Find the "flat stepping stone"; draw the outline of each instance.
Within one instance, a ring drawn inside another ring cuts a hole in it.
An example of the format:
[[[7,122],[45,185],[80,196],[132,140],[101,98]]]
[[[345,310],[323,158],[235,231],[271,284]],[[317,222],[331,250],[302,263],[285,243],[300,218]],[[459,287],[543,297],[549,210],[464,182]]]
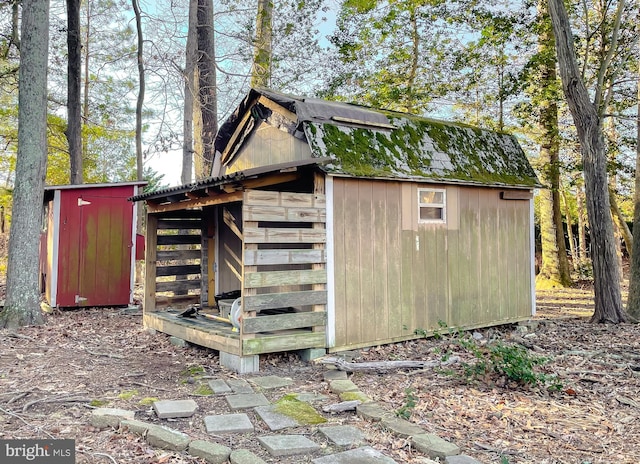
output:
[[[382,408],[378,403],[373,402],[360,404],[356,407],[356,414],[366,419],[375,421],[379,421],[387,417],[395,417],[394,414]]]
[[[458,455],[461,451],[458,446],[445,440],[434,434],[423,433],[423,434],[414,435],[412,438],[412,446],[421,452],[432,458],[440,458],[444,459],[448,456]]]
[[[134,420],[135,412],[133,411],[115,408],[98,408],[93,410],[89,421],[93,427],[101,429],[112,427],[118,427],[121,420]]]
[[[262,377],[255,377],[249,380],[253,383],[263,389],[271,389],[280,388],[292,385],[294,383],[292,379],[275,376],[264,376]]]
[[[394,460],[371,447],[362,447],[355,449],[346,451],[339,453],[326,456],[319,458],[313,459],[311,463],[318,464],[398,464]]]
[[[339,446],[357,446],[364,442],[365,440],[364,436],[361,430],[355,427],[346,425],[322,427],[318,430],[333,443]]]
[[[282,456],[288,456],[311,453],[321,449],[319,445],[305,437],[301,435],[275,435],[269,436],[258,437],[258,440],[263,447],[273,456],[277,457]]]
[[[229,459],[231,464],[266,464],[266,462],[259,457],[248,450],[243,449],[232,451]]]
[[[344,371],[333,369],[331,369],[324,372],[324,380],[328,382],[335,380],[348,380],[347,373]]]
[[[382,422],[383,426],[389,430],[402,437],[406,437],[422,435],[426,435],[424,429],[406,420],[394,417],[388,417],[390,418],[383,417]]]
[[[212,391],[217,395],[229,394],[233,392],[233,391],[225,381],[220,379],[209,380],[208,384]]]
[[[246,380],[242,379],[228,379],[226,382],[233,392],[234,393],[239,394],[250,393],[254,393],[254,391],[250,384]]]
[[[191,440],[189,436],[179,431],[159,426],[152,426],[147,430],[146,440],[149,445],[168,450],[178,451],[182,451],[186,450]]]
[[[293,427],[297,427],[301,425],[297,420],[289,416],[280,413],[276,411],[277,405],[269,405],[257,407],[254,410],[258,415],[267,425],[271,431],[275,431]]]
[[[457,455],[455,456],[450,456],[446,457],[444,462],[447,464],[482,464],[481,462],[469,456],[465,455]]]
[[[254,432],[254,427],[249,418],[246,414],[241,413],[239,414],[230,414],[206,416],[204,420],[207,433],[213,434],[236,433]]]
[[[333,393],[340,394],[340,393],[358,391],[358,387],[350,380],[334,380],[330,382],[330,389]]]
[[[190,455],[202,458],[209,464],[223,464],[228,462],[231,453],[231,449],[225,446],[202,440],[195,440],[189,443],[188,452]]]
[[[308,402],[308,403],[324,401],[328,401],[330,398],[327,396],[322,394],[314,393],[297,393],[296,395],[296,399],[300,401]]]
[[[158,418],[179,418],[190,417],[194,415],[198,407],[197,403],[193,400],[164,400],[160,401],[153,402],[153,408],[155,411]]]
[[[259,406],[265,406],[270,404],[266,397],[261,393],[251,393],[249,394],[241,394],[227,395],[225,398],[227,401],[230,408],[235,410],[240,409],[248,409],[253,408]]]

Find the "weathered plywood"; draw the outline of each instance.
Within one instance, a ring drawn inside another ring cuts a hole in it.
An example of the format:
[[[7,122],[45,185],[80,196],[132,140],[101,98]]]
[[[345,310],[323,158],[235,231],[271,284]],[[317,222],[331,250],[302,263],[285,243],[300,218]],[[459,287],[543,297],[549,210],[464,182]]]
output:
[[[243,318],[243,333],[275,332],[275,331],[302,328],[316,326],[325,325],[326,321],[326,312],[300,312],[298,313],[293,313],[277,315],[262,316],[251,318]]]
[[[144,298],[144,303],[143,307],[145,313],[155,311],[156,305],[156,288],[157,232],[157,226],[158,220],[157,216],[151,214],[147,216],[147,229],[145,237],[145,275]]]
[[[245,287],[251,287],[256,288],[278,286],[303,285],[310,284],[326,283],[327,279],[326,270],[299,270],[294,272],[288,271],[247,272],[245,272],[244,279],[244,283]]]
[[[311,348],[321,348],[325,346],[325,334],[322,332],[300,332],[296,333],[285,333],[281,335],[266,336],[262,336],[251,339],[242,339],[242,354],[246,356],[264,353],[297,350]]]
[[[244,200],[245,205],[254,206],[276,206],[290,208],[319,208],[324,209],[326,205],[326,195],[316,193],[312,194],[293,192],[283,192],[260,190],[246,190]]]
[[[326,222],[326,210],[323,208],[316,208],[308,207],[304,208],[277,206],[269,206],[260,205],[256,206],[244,206],[245,220],[256,221],[291,222]]]
[[[291,307],[296,307],[319,304],[326,304],[327,300],[327,295],[326,291],[297,291],[299,292],[279,293],[272,293],[243,296],[242,303],[243,311],[260,311],[268,309],[275,309]]]
[[[156,282],[156,292],[173,292],[176,294],[187,294],[189,290],[200,289],[200,279],[185,279],[181,280],[178,280],[162,282]]]
[[[247,227],[244,231],[244,239],[245,243],[255,243],[259,244],[264,243],[326,243],[326,231],[322,229],[290,228],[269,228]]]
[[[323,249],[319,250],[299,249],[275,249],[273,250],[249,250],[245,251],[245,265],[282,265],[305,264],[326,263],[326,251]]]

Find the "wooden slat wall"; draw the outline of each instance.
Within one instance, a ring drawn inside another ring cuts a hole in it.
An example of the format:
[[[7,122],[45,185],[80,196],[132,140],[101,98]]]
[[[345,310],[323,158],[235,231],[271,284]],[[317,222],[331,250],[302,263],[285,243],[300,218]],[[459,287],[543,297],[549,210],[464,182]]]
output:
[[[307,143],[294,137],[276,128],[263,123],[259,127],[246,145],[238,158],[232,165],[228,167],[226,173],[228,174],[242,170],[263,166],[267,166],[290,161],[309,159],[311,155],[309,147]]]
[[[153,215],[157,222],[155,281],[155,291],[159,299],[166,299],[170,302],[174,297],[186,301],[199,302],[201,297],[202,255],[202,245],[203,225],[200,211],[190,211],[186,210],[157,214]]]
[[[417,224],[417,189],[421,184],[334,178],[335,316],[335,348],[357,347],[410,338],[417,329],[428,331],[438,329],[441,323],[450,326],[481,326],[528,317],[532,306],[530,289],[529,202],[500,200],[500,191],[496,189],[447,186],[447,212],[450,216],[446,224]]]
[[[318,269],[318,265],[326,263],[326,253],[324,247],[326,240],[326,228],[311,228],[326,223],[326,203],[324,194],[295,193],[254,190],[246,190],[242,210],[242,235],[243,239],[242,264],[242,301],[243,317],[241,333],[244,355],[315,347],[324,347],[327,293],[326,289],[318,290],[319,286],[327,283],[326,269]],[[285,310],[273,315],[264,315],[260,313],[269,310]]]

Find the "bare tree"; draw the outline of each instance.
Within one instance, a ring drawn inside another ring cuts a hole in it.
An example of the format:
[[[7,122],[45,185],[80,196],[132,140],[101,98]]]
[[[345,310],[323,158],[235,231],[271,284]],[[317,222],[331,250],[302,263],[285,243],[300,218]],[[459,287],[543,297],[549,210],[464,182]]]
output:
[[[19,74],[18,145],[15,186],[13,198],[13,213],[10,234],[5,308],[0,314],[0,327],[13,327],[43,323],[39,302],[39,243],[47,159],[46,127],[47,117],[47,79],[49,32],[49,0],[22,0],[21,53]]]
[[[599,106],[607,107],[602,103],[602,93],[595,92],[595,103],[591,101],[578,67],[572,34],[567,14],[562,0],[549,0],[549,10],[555,36],[559,69],[566,99],[575,124],[581,149],[587,199],[587,212],[590,226],[595,294],[595,310],[591,321],[617,323],[625,321],[621,297],[620,282],[621,275],[616,256],[608,186],[607,163],[606,149],[602,129],[602,120],[598,110]],[[612,34],[609,52],[612,55],[615,48],[615,30]],[[624,5],[624,0],[619,3],[620,12]],[[605,59],[602,64],[607,64]]]
[[[251,87],[269,87],[271,78],[272,46],[272,42],[273,28],[272,21],[274,5],[272,0],[258,0],[256,27],[256,35],[254,45],[254,56],[251,80]]]
[[[187,36],[185,67],[183,72],[184,80],[184,102],[183,125],[183,156],[181,180],[182,184],[186,184],[192,182],[193,166],[193,152],[194,154],[193,139],[194,99],[197,85],[195,81],[195,69],[197,34],[197,16],[198,0],[189,0],[189,22]]]
[[[83,169],[81,106],[81,79],[82,67],[80,31],[80,0],[67,0],[67,46],[68,50],[67,77],[67,111],[68,115],[66,136],[69,144],[70,168],[70,184],[83,184]]]

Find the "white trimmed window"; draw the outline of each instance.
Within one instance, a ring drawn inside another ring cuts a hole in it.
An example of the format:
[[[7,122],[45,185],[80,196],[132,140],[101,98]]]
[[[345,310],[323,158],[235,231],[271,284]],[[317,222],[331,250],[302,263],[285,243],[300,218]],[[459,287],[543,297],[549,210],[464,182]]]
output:
[[[418,210],[419,223],[442,223],[446,222],[446,191],[443,189],[419,188],[418,191]]]

